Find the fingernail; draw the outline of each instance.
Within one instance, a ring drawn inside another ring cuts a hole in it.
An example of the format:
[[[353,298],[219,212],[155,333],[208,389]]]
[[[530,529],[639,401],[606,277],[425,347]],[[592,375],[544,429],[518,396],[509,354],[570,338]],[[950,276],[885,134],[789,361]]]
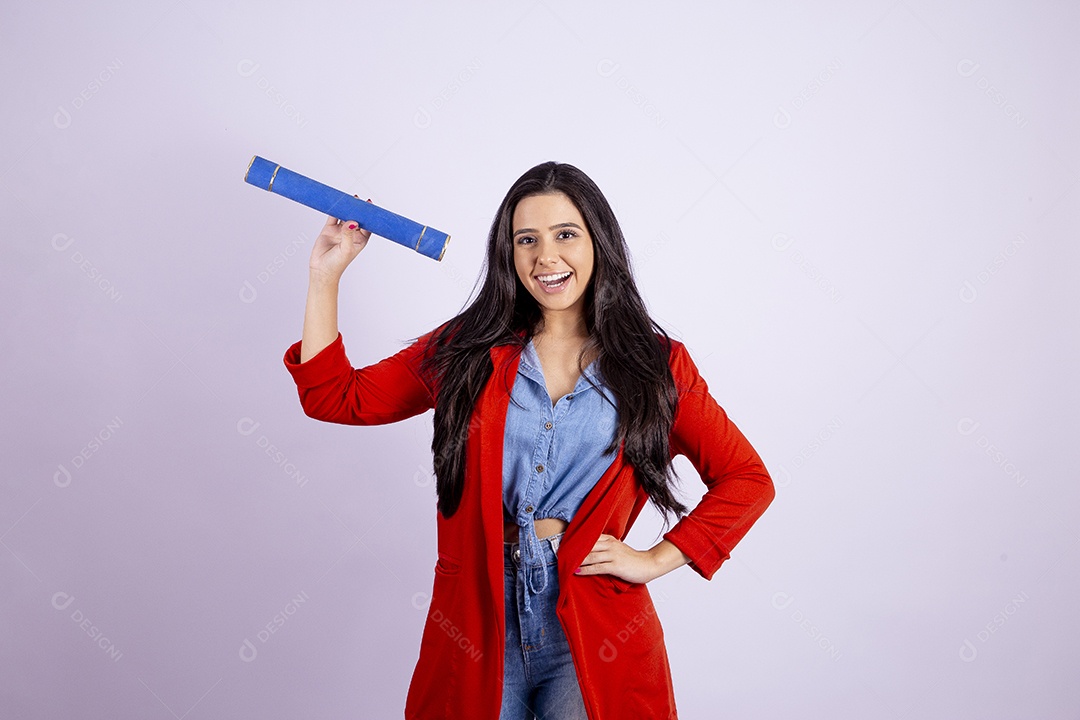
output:
[[[579,566],[574,572],[575,574],[579,574],[581,569]]]
[[[356,229],[357,225],[354,223],[350,223],[347,227],[351,230]]]

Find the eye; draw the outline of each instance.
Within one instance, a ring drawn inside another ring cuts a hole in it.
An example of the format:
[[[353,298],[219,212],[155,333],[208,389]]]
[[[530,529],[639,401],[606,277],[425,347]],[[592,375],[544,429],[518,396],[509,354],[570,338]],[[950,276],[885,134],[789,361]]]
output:
[[[578,234],[574,231],[570,229],[562,229],[556,236],[557,239],[572,239],[578,237]],[[530,243],[528,241],[535,242],[535,240],[532,236],[527,235],[519,237],[515,242],[522,245]]]

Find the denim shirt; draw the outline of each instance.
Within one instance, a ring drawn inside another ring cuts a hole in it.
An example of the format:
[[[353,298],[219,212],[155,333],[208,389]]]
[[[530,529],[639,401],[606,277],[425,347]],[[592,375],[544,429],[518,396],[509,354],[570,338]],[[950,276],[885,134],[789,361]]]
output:
[[[503,453],[503,498],[505,519],[515,521],[518,526],[521,554],[520,571],[524,576],[524,609],[531,613],[530,595],[541,592],[546,586],[547,573],[531,571],[543,562],[533,521],[548,518],[559,518],[569,523],[591,489],[615,460],[616,452],[604,455],[603,451],[615,437],[618,421],[615,397],[606,386],[595,360],[585,369],[572,391],[552,404],[534,344],[532,338],[522,352],[507,411]],[[603,390],[604,396],[590,385],[586,375]],[[540,587],[532,587],[535,576],[543,579]]]

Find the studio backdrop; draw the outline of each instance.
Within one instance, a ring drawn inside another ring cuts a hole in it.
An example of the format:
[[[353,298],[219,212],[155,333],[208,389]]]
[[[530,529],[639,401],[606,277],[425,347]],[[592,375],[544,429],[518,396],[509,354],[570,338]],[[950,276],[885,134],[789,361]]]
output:
[[[301,335],[310,250],[327,216],[243,182],[254,154],[451,235],[441,261],[376,235],[342,278],[339,321],[351,364],[372,365],[458,313],[476,296],[490,223],[507,188],[525,170],[548,159],[574,164],[592,177],[612,203],[631,250],[634,276],[653,318],[689,350],[715,398],[758,450],[776,484],[776,500],[710,582],[684,566],[648,584],[668,647],[680,718],[1075,718],[1080,701],[1076,670],[1080,487],[1071,453],[1078,430],[1079,186],[1078,9],[1066,3],[977,2],[706,3],[214,3],[207,0],[145,3],[20,3],[4,9],[0,45],[5,74],[0,161],[3,368],[0,446],[0,718],[400,718],[427,613],[436,554],[431,412],[389,425],[350,428],[305,417],[282,355]],[[649,505],[625,542],[647,550],[665,529]],[[676,458],[681,498],[692,507],[706,489],[685,457]]]

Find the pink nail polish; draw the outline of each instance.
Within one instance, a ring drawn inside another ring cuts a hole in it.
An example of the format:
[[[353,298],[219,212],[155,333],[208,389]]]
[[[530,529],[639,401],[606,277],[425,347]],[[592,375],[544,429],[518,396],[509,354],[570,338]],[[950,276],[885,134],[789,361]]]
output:
[[[579,574],[581,570],[581,569],[579,566],[574,572],[575,574]]]
[[[356,229],[356,224],[352,224],[352,223],[348,225],[349,230]]]

